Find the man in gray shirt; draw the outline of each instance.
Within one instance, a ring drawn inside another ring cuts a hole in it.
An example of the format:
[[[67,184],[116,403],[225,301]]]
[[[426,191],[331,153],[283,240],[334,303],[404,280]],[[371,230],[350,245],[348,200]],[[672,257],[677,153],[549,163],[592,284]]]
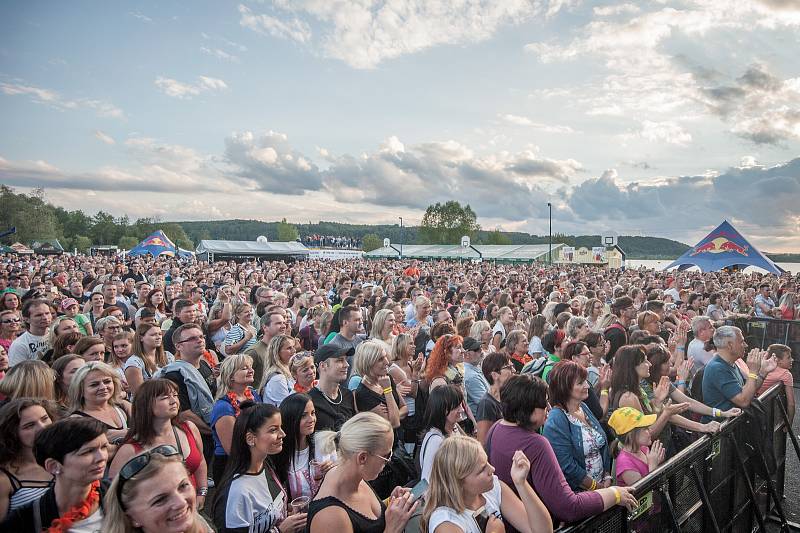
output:
[[[355,306],[347,306],[341,308],[339,312],[340,327],[340,331],[328,344],[343,350],[356,349],[359,344],[366,340],[367,336],[363,334],[358,334],[362,324],[362,315],[359,309]],[[348,381],[351,373],[353,356],[351,355],[346,358],[349,365],[348,372]]]

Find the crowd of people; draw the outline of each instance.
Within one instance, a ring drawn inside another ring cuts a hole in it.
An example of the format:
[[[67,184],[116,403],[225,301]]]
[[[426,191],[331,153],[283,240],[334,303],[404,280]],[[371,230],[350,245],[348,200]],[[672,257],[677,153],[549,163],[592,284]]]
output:
[[[388,260],[202,263],[173,259],[0,255],[0,530],[19,532],[264,532],[277,533],[382,532],[478,533],[503,531],[546,532],[617,506],[634,509],[638,503],[632,486],[703,434],[718,432],[725,421],[740,415],[758,395],[776,385],[785,388],[789,418],[795,417],[791,347],[782,344],[750,349],[738,324],[749,317],[797,318],[797,277],[736,272],[668,273],[642,269],[612,270],[589,266],[508,265]]]
[[[338,236],[311,234],[302,237],[301,242],[308,247],[321,248],[361,249],[362,245],[362,242],[360,238],[342,236]]]

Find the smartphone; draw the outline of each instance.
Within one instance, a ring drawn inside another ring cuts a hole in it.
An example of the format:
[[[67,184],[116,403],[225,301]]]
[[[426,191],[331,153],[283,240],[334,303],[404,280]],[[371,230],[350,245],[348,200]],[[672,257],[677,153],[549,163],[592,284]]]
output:
[[[428,482],[423,479],[418,482],[411,490],[410,493],[411,497],[411,501],[413,502],[421,498],[425,493],[428,487]]]

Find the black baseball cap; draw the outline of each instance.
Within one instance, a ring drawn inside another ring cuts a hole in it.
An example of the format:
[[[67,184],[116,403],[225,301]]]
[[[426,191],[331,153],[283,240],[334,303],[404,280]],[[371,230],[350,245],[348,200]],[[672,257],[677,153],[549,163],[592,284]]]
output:
[[[337,358],[345,356],[352,356],[355,351],[352,347],[348,348],[345,348],[329,344],[326,344],[319,347],[315,353],[314,358],[315,364],[318,364],[330,358]]]
[[[475,339],[471,337],[465,337],[462,342],[462,346],[465,351],[481,351],[481,346],[480,342]]]

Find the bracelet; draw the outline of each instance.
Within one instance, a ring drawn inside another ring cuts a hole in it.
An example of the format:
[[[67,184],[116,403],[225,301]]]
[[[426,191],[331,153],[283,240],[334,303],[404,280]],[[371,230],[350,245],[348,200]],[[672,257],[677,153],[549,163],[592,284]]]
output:
[[[676,348],[677,351],[685,352],[685,347],[683,346],[679,346],[677,347]]]
[[[716,408],[712,408],[712,411],[711,416],[716,418],[721,416],[721,412],[720,410]]]
[[[390,387],[388,387],[382,390],[384,394],[388,394],[392,393],[393,389]]]
[[[202,497],[206,497],[208,493],[208,487],[198,487],[196,493],[197,491],[197,495]]]
[[[686,386],[686,381],[684,380],[678,380],[676,383],[676,385],[677,387]]]
[[[615,487],[611,487],[615,495],[615,505],[619,505],[621,501],[621,494],[619,490]]]
[[[591,485],[589,489],[590,490],[592,491],[596,490],[597,486],[597,484],[596,480],[592,479]]]
[[[751,372],[751,373],[748,374],[749,379],[751,379],[755,380],[759,378],[759,375]]]
[[[608,389],[602,389],[600,393],[601,396],[606,395],[606,397],[609,393]]]

